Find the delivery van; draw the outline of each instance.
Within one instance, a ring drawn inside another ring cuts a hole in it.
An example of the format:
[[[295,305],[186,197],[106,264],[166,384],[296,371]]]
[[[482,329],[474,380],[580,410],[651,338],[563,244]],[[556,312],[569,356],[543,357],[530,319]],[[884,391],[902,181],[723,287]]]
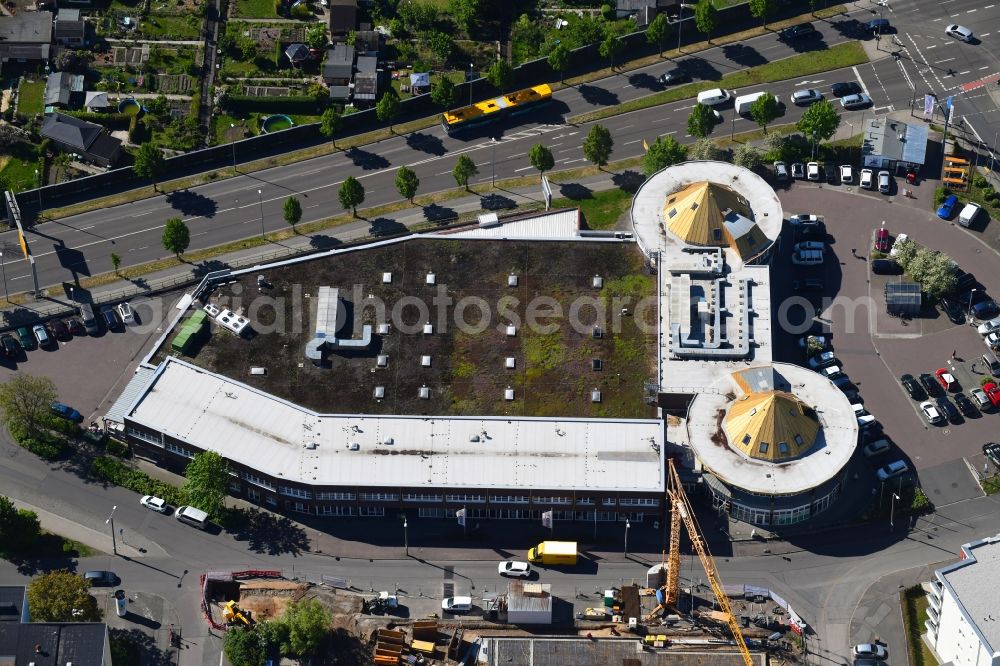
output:
[[[545,541],[528,550],[527,559],[533,563],[539,563],[547,565],[575,565],[577,561],[577,542]]]
[[[698,104],[699,103],[706,106],[714,106],[722,104],[732,98],[732,93],[726,90],[716,88],[718,89],[711,89],[700,92],[697,97]]]
[[[189,506],[180,506],[175,513],[175,518],[180,521],[188,524],[203,530],[208,526],[208,514],[202,510]]]
[[[966,227],[971,227],[975,219],[981,208],[978,204],[971,202],[965,205],[959,214],[958,221],[961,226]]]
[[[749,115],[751,105],[761,97],[767,94],[766,90],[740,96],[735,99],[734,106],[737,113],[744,116]]]

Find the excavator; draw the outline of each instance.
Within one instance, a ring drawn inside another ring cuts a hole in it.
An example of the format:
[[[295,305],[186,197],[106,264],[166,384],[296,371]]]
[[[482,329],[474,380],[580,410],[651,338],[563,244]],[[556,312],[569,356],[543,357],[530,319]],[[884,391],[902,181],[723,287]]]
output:
[[[255,623],[251,615],[250,611],[246,611],[238,607],[236,601],[231,600],[224,603],[222,609],[223,619],[229,624],[235,624],[240,623],[248,627],[252,627]]]
[[[680,531],[682,522],[702,565],[721,611],[718,615],[728,626],[746,666],[755,666],[754,662],[742,634],[740,626],[722,586],[714,561],[697,525],[694,512],[682,485],[673,460],[668,460],[668,484],[667,497],[670,503],[671,511],[669,542],[669,553],[666,559],[666,582],[663,589],[663,601],[646,616],[647,621],[654,619],[668,609],[676,609],[680,591],[679,586],[679,572],[681,564],[680,543]]]

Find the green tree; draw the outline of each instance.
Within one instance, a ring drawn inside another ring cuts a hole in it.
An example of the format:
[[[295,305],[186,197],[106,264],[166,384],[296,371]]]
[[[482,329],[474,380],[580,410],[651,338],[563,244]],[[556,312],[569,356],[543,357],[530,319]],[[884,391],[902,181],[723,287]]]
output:
[[[480,14],[480,0],[449,0],[448,6],[450,16],[456,24],[470,34],[476,21]]]
[[[938,252],[933,252],[927,261],[926,268],[920,281],[923,289],[932,301],[936,301],[954,290],[957,282],[957,278],[955,270],[955,264],[949,255]]]
[[[749,0],[749,7],[751,15],[756,18],[761,18],[765,27],[767,23],[767,17],[772,14],[773,14],[776,8],[776,0]]]
[[[688,152],[688,159],[695,160],[720,160],[722,157],[722,152],[712,140],[707,138],[702,138],[697,140],[694,144],[689,147]]]
[[[169,116],[170,110],[169,103],[165,95],[161,94],[150,100],[145,100],[144,105],[146,110],[149,114],[161,119]]]
[[[453,37],[445,32],[438,31],[431,32],[427,41],[431,51],[439,58],[442,64],[446,63],[454,52],[455,44]]]
[[[282,621],[288,628],[288,645],[290,654],[301,656],[308,656],[314,654],[331,630],[331,617],[329,612],[317,599],[305,599],[289,605],[282,617]]]
[[[320,121],[320,131],[323,136],[332,140],[335,148],[335,142],[334,135],[339,132],[343,125],[343,118],[341,114],[336,111],[333,107],[329,107],[323,111]]]
[[[456,95],[455,85],[453,81],[446,76],[442,76],[433,86],[431,92],[431,98],[434,103],[445,108],[449,108],[454,104]]]
[[[357,179],[352,176],[348,176],[341,185],[339,192],[339,199],[341,204],[344,209],[351,209],[353,217],[357,217],[356,208],[365,200],[365,191],[363,186]]]
[[[50,414],[50,406],[57,398],[55,384],[47,377],[36,377],[18,371],[0,386],[0,409],[3,413],[4,423],[8,429],[23,429],[29,437],[36,437]]]
[[[189,246],[190,242],[190,233],[186,224],[178,217],[167,219],[161,241],[163,246],[167,250],[172,252],[179,258],[186,250]]]
[[[302,214],[302,208],[299,199],[293,196],[289,196],[285,201],[283,207],[283,215],[286,222],[294,228],[297,223],[301,220]]]
[[[420,182],[415,172],[404,165],[398,169],[395,178],[395,184],[401,196],[407,199],[412,203]]]
[[[920,248],[912,239],[908,238],[901,241],[895,242],[893,246],[894,258],[898,264],[902,267],[904,271],[909,272],[911,263],[917,254]]]
[[[29,553],[36,542],[41,533],[40,524],[36,513],[28,510],[18,510],[13,503],[6,497],[0,495],[0,553],[8,556]]]
[[[608,34],[601,43],[598,50],[601,57],[610,59],[611,69],[615,70],[615,56],[623,50],[624,44],[621,40],[618,35],[612,34]]]
[[[258,55],[258,47],[255,41],[248,37],[241,37],[238,42],[238,47],[243,61],[253,63]]]
[[[306,42],[309,47],[315,49],[322,49],[326,47],[329,41],[327,34],[325,23],[319,22],[308,28],[306,32]]]
[[[797,123],[797,129],[812,140],[814,154],[816,142],[829,140],[840,126],[840,117],[834,106],[829,100],[824,99],[810,105],[803,114]]]
[[[120,256],[115,253],[111,253],[110,258],[113,268],[115,275],[119,275],[119,268],[121,264],[121,260]]]
[[[670,27],[665,13],[660,13],[648,24],[646,32],[646,38],[648,43],[657,45],[661,56],[663,52],[664,43],[670,31]]]
[[[683,161],[687,153],[686,147],[680,144],[671,136],[657,138],[655,142],[650,145],[643,159],[643,169],[645,174],[649,176],[666,167]]]
[[[465,187],[468,191],[468,184],[470,179],[476,176],[479,172],[478,168],[472,159],[463,153],[458,158],[455,166],[453,170],[453,175],[458,185]]]
[[[542,144],[535,144],[529,150],[529,158],[531,165],[535,168],[543,175],[546,170],[551,170],[554,166],[554,158],[552,152]]]
[[[206,512],[213,516],[220,516],[224,507],[224,500],[229,483],[229,469],[226,460],[215,451],[205,451],[194,456],[188,464],[184,472],[186,479],[182,491],[189,504]]]
[[[390,132],[392,132],[392,124],[394,120],[399,114],[401,109],[398,95],[393,88],[389,87],[376,104],[376,116],[380,122],[390,122]]]
[[[590,161],[602,169],[608,162],[613,149],[614,142],[610,132],[603,125],[594,125],[583,143],[583,153],[586,159]]]
[[[157,179],[164,170],[166,166],[166,162],[161,150],[156,146],[150,143],[143,143],[135,155],[133,169],[136,174],[142,178],[147,178],[153,181],[154,191],[157,191]]]
[[[694,16],[696,27],[699,31],[707,36],[710,44],[711,42],[711,36],[718,24],[718,12],[711,0],[699,0],[695,7]]]
[[[494,62],[488,70],[485,77],[491,84],[502,92],[506,92],[513,81],[514,77],[514,71],[511,65],[505,60],[499,59]]]
[[[770,92],[764,92],[751,104],[749,112],[751,117],[755,122],[762,127],[765,133],[767,132],[767,126],[780,115],[780,108],[777,100]]]
[[[561,43],[555,46],[548,56],[547,61],[552,70],[556,72],[560,75],[560,82],[564,82],[564,74],[571,62],[572,52],[565,44]]]
[[[687,132],[691,135],[698,138],[704,138],[711,134],[716,124],[715,114],[711,108],[700,103],[695,104],[687,120]]]
[[[27,594],[32,622],[96,622],[101,621],[102,615],[95,598],[89,594],[90,583],[81,576],[65,570],[57,570],[38,575],[29,584]]]
[[[260,637],[253,628],[246,628],[232,627],[225,633],[223,647],[225,655],[232,666],[263,666],[266,657]]]

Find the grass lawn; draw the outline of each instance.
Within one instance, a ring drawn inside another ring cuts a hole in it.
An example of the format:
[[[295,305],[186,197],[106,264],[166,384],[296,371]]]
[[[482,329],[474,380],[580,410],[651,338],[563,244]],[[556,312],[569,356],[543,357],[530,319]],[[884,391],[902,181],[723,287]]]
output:
[[[44,80],[31,82],[23,79],[19,87],[18,100],[18,112],[22,115],[31,117],[36,114],[41,114],[44,109],[44,94],[46,83]]]
[[[39,162],[33,148],[22,142],[20,142],[13,147],[10,154],[0,155],[0,178],[6,181],[8,187],[16,191],[35,187],[37,183],[35,171],[39,169]]]
[[[140,22],[139,31],[146,38],[155,39],[189,40],[194,41],[200,39],[202,18],[193,15],[183,16],[159,15],[151,15]]]
[[[928,600],[921,587],[917,585],[906,589],[901,594],[902,609],[909,656],[909,662],[911,666],[936,666],[938,662],[931,651],[921,638],[927,616]]]
[[[995,475],[982,481],[981,485],[984,492],[989,495],[1000,492],[1000,475]]]
[[[236,4],[234,13],[234,17],[249,18],[277,18],[274,0],[236,0]]]
[[[693,97],[703,90],[714,88],[736,89],[747,86],[805,76],[867,62],[868,58],[859,42],[847,42],[821,51],[794,56],[723,76],[719,81],[703,81],[689,84],[569,118],[568,122],[574,124],[586,123],[621,114]]]
[[[617,222],[630,205],[633,195],[616,188],[610,190],[595,192],[587,198],[581,199],[562,198],[553,201],[553,208],[579,206],[587,226],[590,229],[608,229],[614,227]]]

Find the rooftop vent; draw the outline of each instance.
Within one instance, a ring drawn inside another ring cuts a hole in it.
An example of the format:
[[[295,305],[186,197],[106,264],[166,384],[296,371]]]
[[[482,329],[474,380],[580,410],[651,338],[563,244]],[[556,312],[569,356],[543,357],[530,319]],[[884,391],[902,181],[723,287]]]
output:
[[[382,354],[377,356],[376,363],[376,367],[387,367],[388,361],[388,355]]]
[[[418,392],[419,398],[426,400],[430,398],[430,390],[427,386],[422,386]]]
[[[429,335],[433,334],[433,325],[429,322],[427,322],[423,327],[423,332],[425,335]]]
[[[430,367],[432,362],[431,357],[430,355],[422,355],[421,358],[421,365],[424,367]]]
[[[267,372],[266,367],[251,367],[250,372],[251,376],[266,376]]]
[[[594,326],[592,334],[594,339],[599,339],[603,338],[603,330],[598,326]]]
[[[601,371],[603,367],[603,363],[601,359],[592,359],[592,371]]]
[[[498,214],[490,212],[492,213],[485,213],[478,216],[478,220],[480,228],[486,228],[499,225]]]
[[[356,451],[360,450],[360,444],[355,442],[356,443],[351,443],[348,448],[352,451]]]
[[[386,437],[382,440],[382,444],[385,445],[390,446],[394,444],[394,439],[391,437]]]
[[[514,369],[516,366],[516,362],[515,357],[507,357],[505,363],[505,367],[508,369]]]
[[[305,445],[305,449],[306,448],[310,450],[314,450],[317,448],[318,444],[315,442],[310,442]]]
[[[599,289],[603,288],[603,279],[600,275],[595,275],[592,279],[592,288]]]
[[[505,400],[509,401],[513,401],[515,396],[515,390],[509,387],[504,390],[504,396]]]
[[[390,330],[390,325],[387,323],[382,323],[378,325],[378,335],[387,335]]]
[[[392,273],[390,272],[384,272],[382,275],[382,283],[385,284],[391,284],[392,280]]]
[[[429,285],[435,285],[436,283],[436,275],[433,273],[428,273],[426,276],[426,284]]]
[[[514,287],[518,286],[518,275],[510,274],[507,279],[507,285],[510,287]]]
[[[374,399],[379,400],[384,399],[385,395],[385,386],[376,386],[374,389]]]
[[[506,334],[508,337],[512,337],[516,336],[516,327],[513,325],[508,325],[506,328]]]
[[[591,403],[600,403],[602,400],[602,396],[601,391],[595,388],[591,393]]]

